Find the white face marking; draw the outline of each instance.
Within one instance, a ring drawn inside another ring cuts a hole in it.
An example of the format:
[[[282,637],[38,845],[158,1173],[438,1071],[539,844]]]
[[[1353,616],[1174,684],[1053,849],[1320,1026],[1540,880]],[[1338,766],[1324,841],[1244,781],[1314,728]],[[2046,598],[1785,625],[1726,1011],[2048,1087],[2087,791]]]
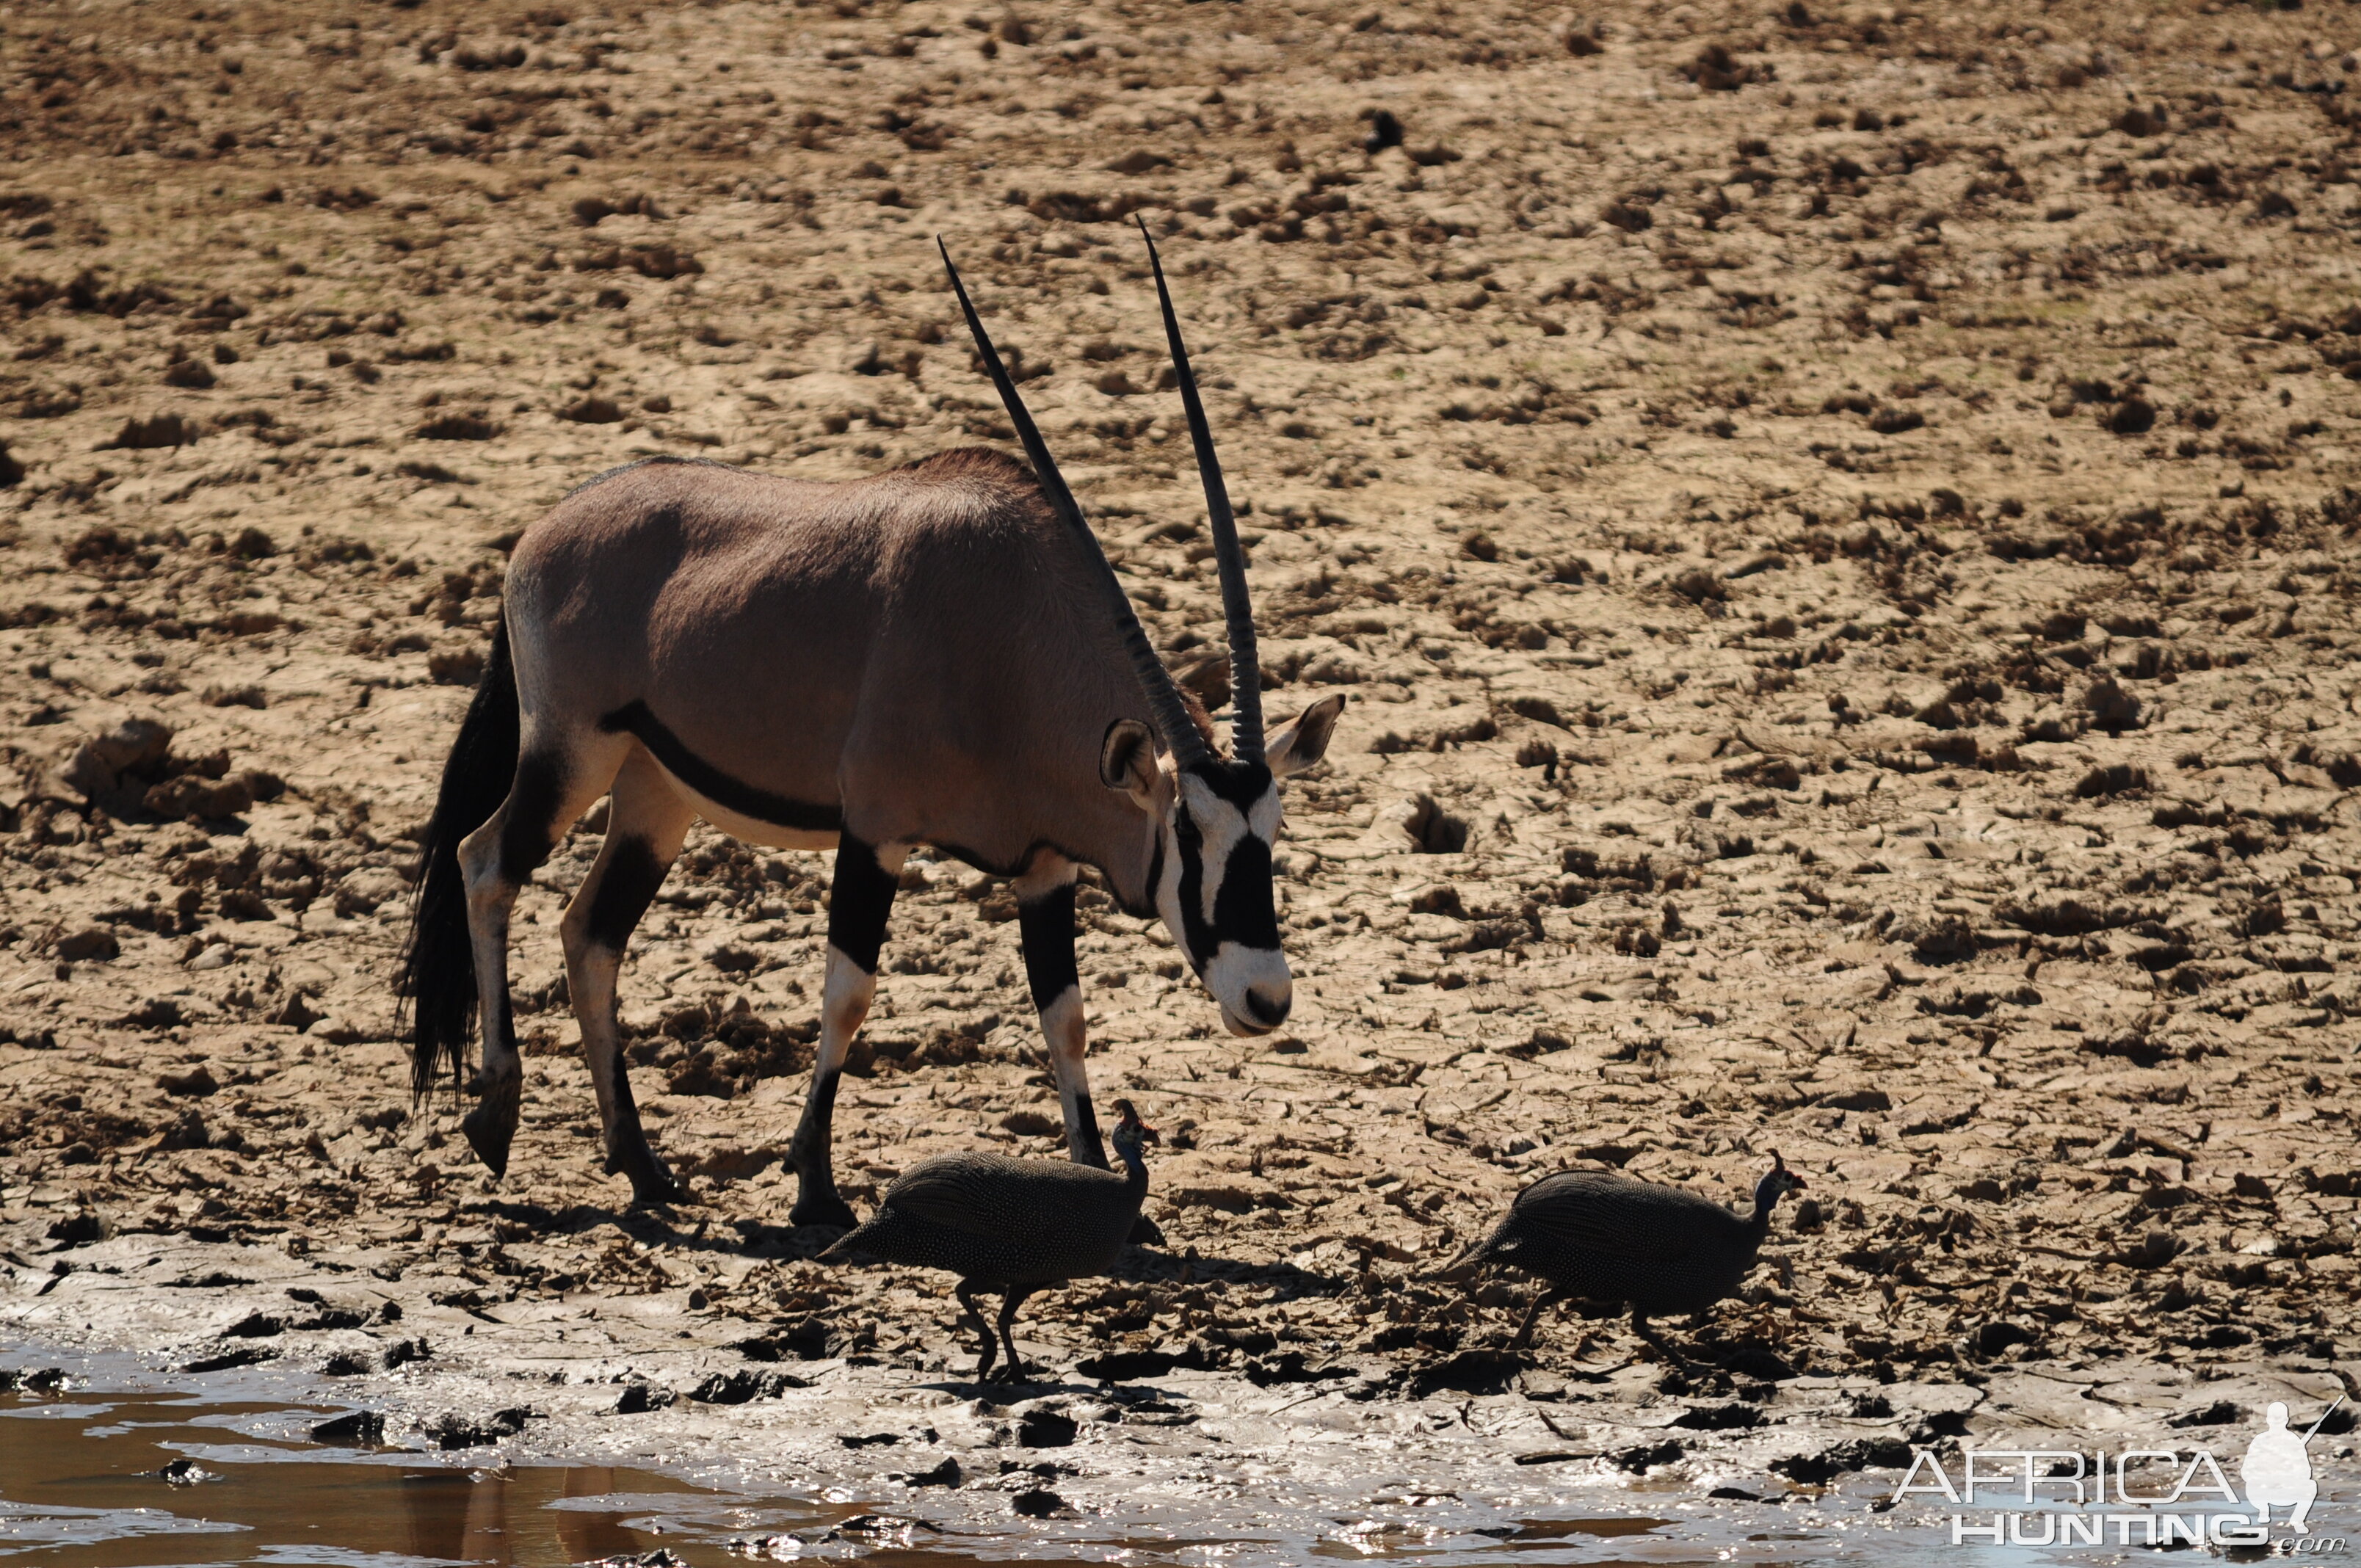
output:
[[[1249,994],[1258,992],[1267,998],[1291,1002],[1291,976],[1283,953],[1276,948],[1254,948],[1224,942],[1203,970],[1205,983],[1221,1006],[1224,1025],[1234,1035],[1247,1036],[1268,1033],[1269,1025],[1251,1021],[1241,1004]]]
[[[1247,820],[1249,829],[1268,845],[1275,846],[1281,827],[1281,805],[1276,781],[1248,810]]]
[[[1166,861],[1156,894],[1159,911],[1183,954],[1194,964],[1181,904],[1181,869],[1177,818],[1185,810],[1198,831],[1201,860],[1198,923],[1211,928],[1232,857],[1239,844],[1251,836],[1267,847],[1274,841],[1281,823],[1281,806],[1276,782],[1245,811],[1216,795],[1201,780],[1184,773],[1177,781],[1173,821],[1166,825]],[[1278,948],[1254,948],[1224,940],[1198,972],[1220,1008],[1225,1027],[1244,1036],[1266,1033],[1271,1025],[1259,1021],[1248,1000],[1258,995],[1266,1010],[1274,1005],[1283,1010],[1291,999],[1291,980],[1285,957]]]

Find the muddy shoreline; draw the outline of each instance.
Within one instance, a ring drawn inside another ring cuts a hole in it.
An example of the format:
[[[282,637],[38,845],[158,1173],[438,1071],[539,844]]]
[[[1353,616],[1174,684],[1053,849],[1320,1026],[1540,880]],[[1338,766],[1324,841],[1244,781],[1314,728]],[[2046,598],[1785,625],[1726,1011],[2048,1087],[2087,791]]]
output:
[[[1051,1491],[1267,1466],[1309,1498],[1396,1452],[1422,1464],[1778,1491],[1874,1479],[1898,1443],[2246,1435],[2265,1405],[2361,1394],[2352,1076],[2361,1033],[2354,369],[2352,22],[2341,12],[1666,7],[1593,19],[1507,7],[466,7],[427,3],[339,16],[261,2],[200,16],[20,5],[5,28],[0,408],[0,1333],[184,1366],[225,1356],[346,1377],[409,1426],[544,1404],[515,1442],[737,1440],[856,1482],[916,1462],[837,1439],[927,1423],[978,1443],[1023,1412],[912,1402],[959,1367],[943,1280],[814,1265],[780,1156],[810,1073],[829,861],[751,851],[699,827],[635,938],[620,985],[634,1094],[694,1202],[641,1214],[604,1176],[555,927],[598,840],[594,811],[526,889],[514,927],[525,1120],[502,1184],[468,1156],[450,1095],[413,1102],[389,989],[423,822],[523,526],[590,474],[648,455],[845,477],[1007,433],[963,345],[928,236],[947,236],[1160,652],[1185,674],[1220,641],[1219,607],[1132,217],[1158,232],[1242,510],[1274,721],[1339,690],[1351,697],[1325,764],[1290,786],[1279,871],[1297,1013],[1278,1039],[1232,1041],[1158,934],[1085,886],[1077,916],[1095,1085],[1165,1130],[1147,1205],[1169,1245],[1028,1308],[1027,1324],[1098,1468]],[[954,1147],[1056,1155],[1057,1116],[1004,890],[923,854],[905,872],[873,1011],[836,1115],[839,1181],[858,1210],[911,1162]],[[1523,1368],[1495,1362],[1528,1287],[1425,1278],[1538,1175],[1587,1163],[1740,1199],[1776,1151],[1809,1179],[1743,1291],[1675,1342],[1718,1372],[1679,1376],[1610,1319],[1560,1312]],[[1171,1415],[1103,1393],[1090,1365],[1188,1391]],[[778,1374],[811,1384],[710,1407],[696,1387]],[[666,1408],[611,1416],[634,1377]]]

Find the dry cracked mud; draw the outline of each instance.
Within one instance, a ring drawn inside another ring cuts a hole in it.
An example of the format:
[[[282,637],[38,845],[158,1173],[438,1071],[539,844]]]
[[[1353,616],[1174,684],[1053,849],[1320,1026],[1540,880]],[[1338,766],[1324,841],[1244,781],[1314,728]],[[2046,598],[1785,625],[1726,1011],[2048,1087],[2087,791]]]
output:
[[[1277,1040],[1230,1039],[1160,934],[1082,894],[1094,1080],[1166,1130],[1148,1206],[1170,1244],[1029,1309],[1029,1352],[1066,1376],[1166,1375],[1234,1417],[1220,1486],[1347,1486],[1378,1448],[1471,1467],[1554,1451],[1579,1475],[1733,1475],[1802,1490],[1922,1442],[2059,1427],[2111,1442],[2356,1392],[2355,1046],[2361,1041],[2355,381],[2361,374],[2350,6],[1522,5],[298,5],[172,2],[0,15],[0,1321],[30,1343],[331,1369],[417,1421],[542,1400],[573,1444],[743,1442],[857,1478],[926,1467],[836,1441],[968,1365],[942,1278],[813,1264],[781,1160],[815,1038],[827,858],[751,851],[700,828],[633,945],[622,988],[636,1093],[697,1201],[650,1215],[603,1176],[554,927],[598,839],[586,821],[523,896],[513,967],[529,1054],[524,1130],[499,1187],[467,1156],[450,1096],[412,1103],[390,985],[419,829],[499,605],[505,546],[571,485],[653,454],[847,477],[1009,432],[967,348],[932,248],[948,238],[1159,647],[1191,673],[1221,643],[1216,586],[1133,218],[1160,236],[1244,512],[1272,710],[1350,694],[1328,763],[1290,788],[1279,871],[1298,1013]],[[931,1152],[1060,1146],[1006,895],[962,866],[919,857],[906,872],[837,1156],[854,1204]],[[1810,1179],[1743,1294],[1679,1341],[1713,1370],[1669,1369],[1609,1319],[1563,1313],[1522,1366],[1497,1358],[1527,1287],[1425,1277],[1536,1175],[1587,1162],[1740,1197],[1776,1150]],[[1067,1392],[1087,1435],[1072,1499],[1151,1462],[1209,1476],[1192,1406]],[[1017,1417],[966,1390],[961,1431],[988,1448]],[[717,1420],[688,1394],[752,1392]]]

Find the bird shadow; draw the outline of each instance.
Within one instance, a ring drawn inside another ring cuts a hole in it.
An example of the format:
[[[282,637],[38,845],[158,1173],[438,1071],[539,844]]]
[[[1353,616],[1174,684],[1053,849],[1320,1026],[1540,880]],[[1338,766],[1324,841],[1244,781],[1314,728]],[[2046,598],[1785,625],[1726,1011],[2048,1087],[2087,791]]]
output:
[[[1127,1246],[1108,1277],[1135,1283],[1185,1283],[1216,1278],[1231,1284],[1248,1284],[1270,1289],[1280,1299],[1335,1294],[1346,1282],[1342,1278],[1301,1268],[1289,1262],[1257,1263],[1243,1259],[1161,1251],[1141,1246]]]
[[[693,1252],[770,1259],[814,1258],[843,1233],[836,1227],[783,1227],[748,1220],[734,1221],[725,1227],[702,1218],[684,1225],[680,1208],[669,1205],[612,1205],[580,1202],[557,1209],[527,1201],[492,1198],[469,1201],[460,1206],[461,1212],[532,1227],[537,1239],[583,1234],[610,1224],[640,1242]]]
[[[1145,1381],[1095,1380],[1077,1367],[1007,1380],[947,1376],[912,1386],[998,1406],[1060,1395],[1084,1398],[1122,1406],[1169,1407],[1190,1397]],[[1186,1358],[1171,1358],[1184,1365]]]

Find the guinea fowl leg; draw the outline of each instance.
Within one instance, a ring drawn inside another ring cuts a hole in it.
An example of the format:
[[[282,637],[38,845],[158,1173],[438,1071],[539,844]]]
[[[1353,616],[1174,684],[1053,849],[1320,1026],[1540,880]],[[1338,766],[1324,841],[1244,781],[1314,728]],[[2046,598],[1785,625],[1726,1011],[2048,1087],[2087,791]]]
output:
[[[1012,1288],[1005,1292],[1001,1310],[998,1316],[998,1332],[1006,1355],[1001,1376],[1004,1381],[1020,1381],[1026,1376],[1025,1367],[1014,1343],[1011,1327],[1015,1315],[1024,1300],[1034,1291],[1031,1288]]]
[[[1675,1365],[1685,1370],[1695,1365],[1668,1343],[1650,1325],[1644,1313],[1635,1308],[1631,1315],[1631,1325],[1634,1332]]]
[[[1524,1345],[1538,1316],[1545,1308],[1565,1299],[1566,1292],[1552,1286],[1538,1293],[1529,1307],[1515,1334],[1509,1343],[1507,1349],[1513,1352]]]
[[[986,1380],[998,1353],[998,1347],[985,1315],[972,1295],[972,1282],[963,1280],[955,1288],[955,1295],[964,1308],[967,1319],[972,1321],[982,1336],[982,1355],[973,1378],[979,1382]]]

